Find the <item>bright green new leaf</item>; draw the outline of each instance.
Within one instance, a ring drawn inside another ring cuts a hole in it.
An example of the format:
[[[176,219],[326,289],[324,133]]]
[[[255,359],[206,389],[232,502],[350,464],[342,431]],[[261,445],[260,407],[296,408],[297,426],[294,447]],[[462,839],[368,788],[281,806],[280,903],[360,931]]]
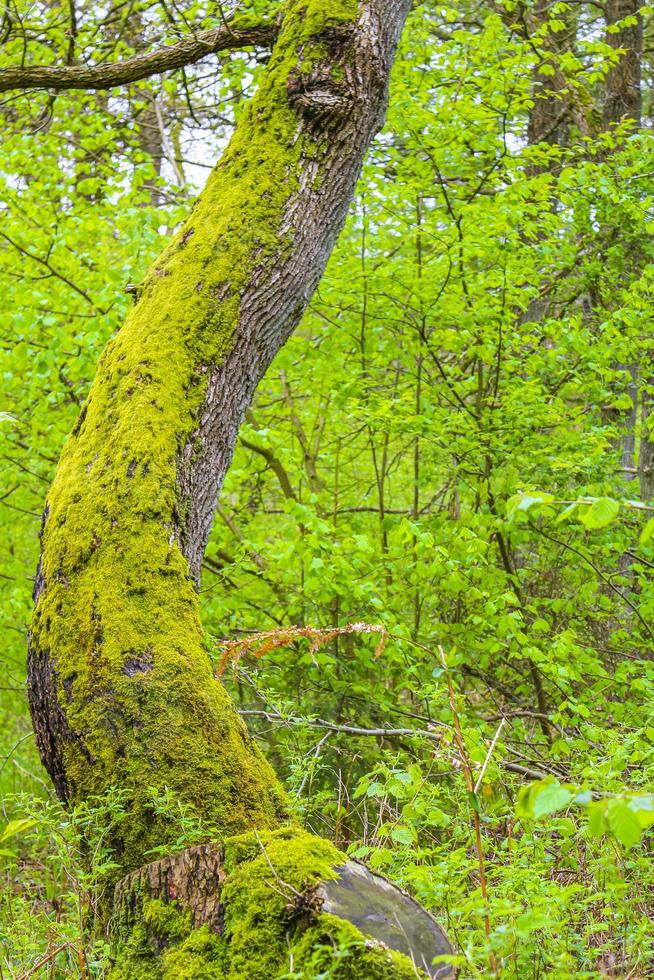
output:
[[[522,511],[526,511],[536,505],[540,505],[550,503],[554,500],[554,496],[551,494],[540,494],[536,496],[523,495],[517,505],[517,510]]]
[[[553,776],[548,776],[546,779],[532,783],[529,787],[524,787],[519,796],[516,808],[517,816],[532,817],[537,819],[550,814],[567,806],[574,798],[574,793],[562,784]]]
[[[651,540],[654,535],[654,517],[651,517],[646,523],[640,535],[639,543],[642,546],[646,544]]]
[[[37,820],[32,818],[19,818],[9,822],[0,835],[0,843],[18,836],[37,825]]]
[[[593,502],[589,509],[582,511],[579,516],[580,521],[590,530],[600,529],[611,523],[618,516],[620,509],[620,503],[612,498],[604,497],[598,499]]]
[[[391,839],[398,843],[410,845],[414,843],[416,839],[416,834],[414,829],[406,825],[398,825],[393,828],[390,833]]]
[[[545,786],[536,796],[533,803],[533,814],[536,819],[548,815],[564,808],[572,801],[574,794],[568,789],[557,781],[555,779],[553,782]]]
[[[588,822],[588,830],[591,836],[598,838],[603,836],[607,831],[608,827],[607,822],[606,807],[604,801],[600,802],[594,802],[589,805]]]
[[[612,799],[607,806],[607,822],[612,833],[625,847],[629,848],[639,842],[641,837],[641,827],[638,817],[625,801],[620,799]]]
[[[654,796],[640,796],[638,797],[632,797],[628,802],[629,809],[634,812],[642,829],[645,829],[654,824]]]

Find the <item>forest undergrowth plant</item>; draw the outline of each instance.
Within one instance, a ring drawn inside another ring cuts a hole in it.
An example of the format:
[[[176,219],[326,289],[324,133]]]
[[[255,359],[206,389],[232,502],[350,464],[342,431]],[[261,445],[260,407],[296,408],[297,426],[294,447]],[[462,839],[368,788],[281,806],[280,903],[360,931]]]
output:
[[[107,886],[115,875],[116,863],[112,847],[112,834],[127,817],[124,792],[111,788],[107,794],[67,811],[58,801],[38,799],[26,793],[3,799],[3,815],[10,818],[4,827],[0,827],[0,923],[0,976],[14,980],[20,977],[34,976],[91,978],[104,976],[110,961],[110,946],[100,923],[100,911],[106,900]],[[177,837],[168,848],[157,848],[150,856],[154,860],[206,840],[212,830],[202,826],[201,820],[167,790],[160,794],[152,787],[151,802],[153,814],[164,814],[177,829]]]
[[[306,753],[294,777],[298,791],[298,815],[311,828],[320,812],[333,825],[332,834],[349,848],[351,854],[408,886],[427,906],[446,911],[449,930],[463,953],[460,963],[471,975],[552,976],[600,976],[600,964],[625,964],[635,978],[652,951],[648,925],[654,891],[654,879],[643,875],[639,850],[650,846],[647,828],[654,819],[652,798],[642,791],[627,798],[606,788],[600,792],[599,771],[588,790],[551,775],[542,780],[518,778],[509,768],[517,721],[505,715],[494,723],[492,736],[480,740],[471,722],[478,707],[456,691],[462,660],[455,652],[445,659],[440,651],[434,657],[433,703],[444,707],[450,722],[433,726],[370,729],[350,723],[311,718],[267,704],[265,683],[256,682],[271,724],[279,730],[316,740],[330,750],[329,779],[335,760],[344,774],[338,800],[323,785],[325,773],[312,767]],[[56,803],[37,804],[28,796],[6,801],[8,855],[3,860],[4,972],[13,979],[38,963],[52,967],[55,976],[102,976],[107,961],[108,945],[93,930],[93,912],[112,864],[106,841],[112,824],[125,818],[119,793],[66,815]],[[262,643],[272,656],[284,646],[313,646],[318,654],[326,634],[304,627],[254,639],[240,655],[253,654],[259,664]],[[204,830],[197,816],[184,810],[167,792],[151,801],[179,826],[178,850],[197,842]],[[382,762],[357,780],[354,793],[348,769],[369,742],[379,745]],[[357,623],[356,633],[377,643],[382,627]],[[82,845],[82,839],[96,841],[90,856]],[[376,663],[374,644],[369,650],[370,664]],[[395,742],[410,739],[399,751]],[[243,658],[237,668],[247,673]]]
[[[237,642],[238,676],[252,683],[261,709],[252,711],[281,737],[314,747],[312,752],[297,750],[293,780],[301,790],[297,804],[304,823],[323,827],[327,818],[340,841],[350,836],[349,853],[408,885],[428,906],[447,911],[448,928],[462,951],[461,965],[477,977],[489,972],[512,976],[596,977],[610,967],[638,971],[653,949],[648,924],[654,897],[654,877],[633,876],[650,845],[649,825],[654,821],[652,797],[641,790],[624,797],[619,782],[607,781],[608,769],[590,767],[586,772],[587,787],[569,785],[562,776],[562,768],[545,760],[514,762],[523,720],[508,711],[496,718],[489,736],[480,739],[474,720],[480,706],[457,691],[457,680],[465,677],[463,660],[456,650],[447,658],[435,643],[433,703],[441,708],[439,723],[395,729],[387,721],[376,728],[302,715],[278,703],[261,678],[254,679],[242,660],[250,653],[265,677],[263,653],[273,655],[288,644],[297,657],[305,646],[318,655],[330,631],[304,626],[299,631],[283,629]],[[370,758],[363,745],[375,742],[384,760],[352,783],[358,755]],[[332,783],[334,768],[340,773],[337,794],[323,786],[325,779]],[[363,641],[380,630],[356,624]],[[389,637],[385,655],[401,640]],[[371,667],[375,662],[373,648],[367,650]],[[553,732],[557,732],[557,714],[552,714]]]
[[[490,941],[491,933],[490,907],[484,850],[482,835],[480,813],[480,804],[478,793],[489,761],[504,723],[502,719],[491,744],[478,776],[474,777],[471,761],[463,735],[454,686],[448,668],[447,658],[443,647],[438,647],[444,669],[453,724],[455,742],[464,776],[470,806],[475,848],[479,871],[479,885],[484,908],[484,928],[487,941]],[[489,952],[489,967],[492,974],[496,976],[498,971],[495,953]]]
[[[122,794],[112,790],[104,798],[94,800],[71,811],[64,810],[58,801],[39,799],[26,794],[4,798],[2,813],[14,815],[7,827],[19,825],[19,833],[13,835],[11,852],[0,858],[3,883],[0,895],[3,929],[1,975],[13,978],[29,974],[55,976],[100,976],[109,952],[108,942],[97,928],[97,912],[109,877],[116,866],[109,847],[112,830],[125,816]]]

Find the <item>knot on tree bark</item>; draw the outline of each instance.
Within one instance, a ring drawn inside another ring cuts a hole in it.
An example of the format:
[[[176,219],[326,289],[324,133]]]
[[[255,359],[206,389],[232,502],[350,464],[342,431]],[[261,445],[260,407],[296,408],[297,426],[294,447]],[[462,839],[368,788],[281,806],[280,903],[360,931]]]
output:
[[[347,83],[334,77],[333,73],[334,69],[330,66],[320,66],[308,74],[299,72],[292,73],[288,82],[288,94],[291,105],[312,125],[327,128],[332,124],[348,117],[354,105],[354,97]]]
[[[326,128],[331,124],[348,117],[356,103],[357,95],[353,78],[349,77],[354,56],[354,43],[357,36],[356,25],[348,23],[330,26],[311,39],[311,50],[320,52],[319,60],[308,63],[301,59],[297,69],[289,77],[287,84],[289,100],[294,107],[310,124]]]

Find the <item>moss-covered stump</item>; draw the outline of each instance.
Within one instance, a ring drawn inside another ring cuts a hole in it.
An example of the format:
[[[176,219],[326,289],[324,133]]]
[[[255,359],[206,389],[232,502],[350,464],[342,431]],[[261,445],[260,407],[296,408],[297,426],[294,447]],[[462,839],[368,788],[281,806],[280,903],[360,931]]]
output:
[[[115,961],[109,980],[211,980],[271,980],[276,977],[311,978],[327,973],[334,980],[413,980],[417,977],[452,978],[453,972],[447,963],[432,963],[440,955],[452,955],[453,949],[435,920],[399,888],[351,861],[329,843],[294,827],[259,835],[249,833],[215,845],[202,845],[143,867],[120,881],[116,888],[112,927]]]

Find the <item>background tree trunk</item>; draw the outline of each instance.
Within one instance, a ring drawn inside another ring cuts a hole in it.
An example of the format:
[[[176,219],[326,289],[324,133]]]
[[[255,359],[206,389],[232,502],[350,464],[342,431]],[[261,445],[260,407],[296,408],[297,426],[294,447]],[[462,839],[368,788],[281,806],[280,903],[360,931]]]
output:
[[[654,353],[650,352],[647,379],[641,388],[641,435],[639,451],[639,472],[641,501],[652,501],[654,497],[654,381],[652,367],[654,360]]]
[[[607,72],[604,84],[603,115],[604,128],[609,129],[627,120],[633,120],[635,130],[641,127],[642,105],[641,81],[643,42],[643,26],[640,14],[640,3],[635,0],[609,0],[605,8],[606,24],[608,28],[627,19],[634,22],[623,25],[619,30],[607,30],[605,37],[606,43],[621,52],[618,62]],[[623,479],[628,482],[636,478],[636,433],[638,409],[638,384],[639,364],[635,362],[615,365],[628,377],[626,392],[632,404],[627,410],[613,413],[621,428],[620,441],[620,462]],[[631,249],[633,265],[630,272],[642,265],[642,254],[635,242]]]

